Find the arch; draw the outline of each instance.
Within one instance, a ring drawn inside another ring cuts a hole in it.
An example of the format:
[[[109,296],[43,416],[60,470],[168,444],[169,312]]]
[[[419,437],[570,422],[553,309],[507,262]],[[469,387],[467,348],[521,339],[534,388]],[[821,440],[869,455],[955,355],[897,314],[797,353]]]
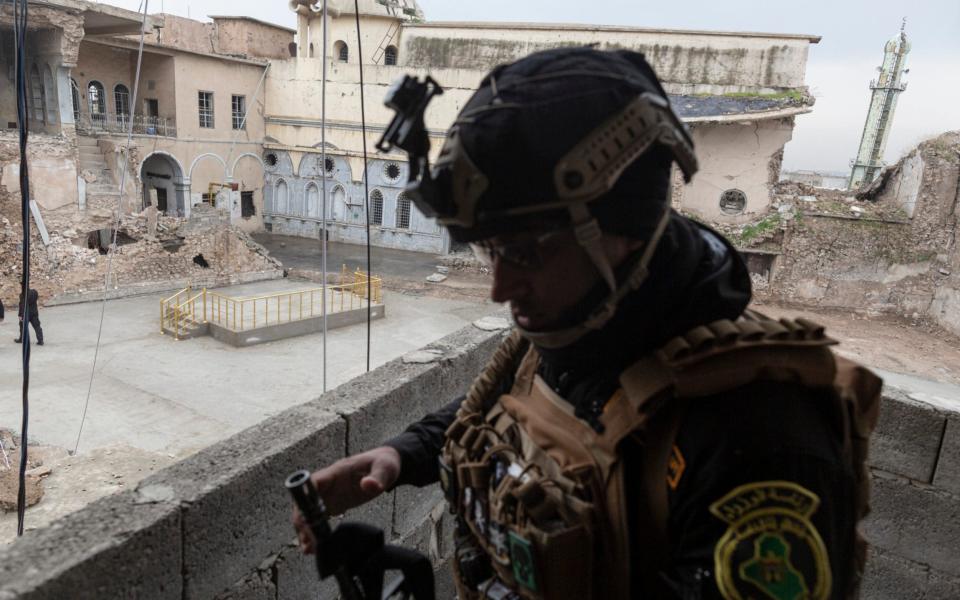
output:
[[[346,216],[348,212],[347,208],[345,188],[338,184],[332,189],[328,203],[329,207],[328,214],[328,220],[336,220],[338,208],[341,212],[339,213],[344,216],[343,220],[347,220]]]
[[[288,214],[289,206],[289,187],[284,179],[280,177],[277,181],[274,187],[274,204],[275,212],[282,214]]]
[[[46,123],[45,115],[46,101],[46,95],[42,78],[38,66],[34,63],[30,69],[30,105],[31,111],[30,118],[42,123]]]
[[[334,55],[339,62],[348,62],[349,58],[349,49],[346,43],[342,40],[337,40],[334,44]]]
[[[260,165],[262,169],[266,170],[266,167],[264,163],[262,158],[257,154],[248,152],[240,154],[233,162],[229,170],[228,175],[230,179],[235,178],[236,170],[237,165],[242,158],[246,157],[250,157],[255,159]]]
[[[79,87],[75,79],[71,78],[70,80],[71,90],[71,95],[73,107],[74,123],[79,123],[81,111],[80,104],[80,92]]]
[[[218,155],[214,153],[203,153],[195,157],[190,166],[188,173],[188,177],[192,179],[192,175],[195,167],[201,160],[207,157],[215,158],[221,165],[223,167],[225,175],[227,174],[227,169],[225,161]]]
[[[409,197],[403,191],[397,196],[396,207],[396,229],[410,229],[411,221],[411,202]]]
[[[43,79],[46,98],[46,113],[48,123],[57,123],[59,109],[55,84],[51,69],[49,65],[45,63],[43,71]]]
[[[304,212],[306,216],[313,217],[322,217],[320,202],[320,192],[319,188],[315,182],[312,181],[307,183],[305,190],[305,200],[306,206]]]
[[[87,86],[87,100],[88,108],[92,122],[96,124],[104,124],[106,117],[106,107],[103,84],[96,80],[91,80]]]
[[[384,58],[384,64],[388,66],[393,66],[397,65],[398,55],[398,50],[396,46],[390,45],[385,49]]]
[[[144,209],[151,204],[150,189],[157,189],[157,209],[171,215],[186,216],[188,212],[189,183],[183,178],[184,171],[182,165],[174,155],[164,151],[154,151],[149,154],[141,161],[137,172],[142,185]]]
[[[370,199],[370,218],[371,225],[382,226],[383,224],[383,212],[384,198],[382,193],[379,189],[375,189],[371,192]]]
[[[130,110],[130,91],[124,84],[119,83],[114,86],[114,105],[117,122],[123,124],[129,118]]]

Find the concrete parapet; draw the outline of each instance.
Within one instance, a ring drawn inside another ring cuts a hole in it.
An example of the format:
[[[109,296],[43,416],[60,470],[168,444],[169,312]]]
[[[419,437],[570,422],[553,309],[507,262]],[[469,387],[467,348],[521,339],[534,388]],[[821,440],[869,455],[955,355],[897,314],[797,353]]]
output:
[[[143,480],[136,489],[106,497],[0,550],[0,599],[112,598],[116,597],[242,600],[317,597],[331,600],[337,596],[334,581],[317,582],[313,559],[299,554],[290,522],[291,503],[281,483],[291,470],[318,466],[374,446],[401,431],[410,421],[464,393],[503,337],[504,331],[487,331],[471,326],[343,385],[306,404],[290,409]],[[865,598],[960,598],[960,560],[956,551],[960,532],[960,497],[956,489],[960,474],[960,415],[911,399],[896,389],[887,389],[881,407],[881,419],[871,453],[873,511],[862,527],[873,549],[863,587]],[[449,563],[453,522],[436,487],[399,489],[345,515],[345,519],[366,521],[383,528],[388,538],[425,552],[436,564],[438,598],[452,598]]]

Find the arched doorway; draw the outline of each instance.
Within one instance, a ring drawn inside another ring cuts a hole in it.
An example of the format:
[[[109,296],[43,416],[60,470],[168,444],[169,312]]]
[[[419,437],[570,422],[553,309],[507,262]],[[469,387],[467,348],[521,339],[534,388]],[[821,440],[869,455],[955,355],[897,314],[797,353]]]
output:
[[[183,179],[183,170],[177,160],[170,155],[158,152],[150,155],[142,162],[140,176],[143,186],[143,202],[144,208],[153,204],[155,199],[157,210],[169,216],[185,216],[187,191]]]

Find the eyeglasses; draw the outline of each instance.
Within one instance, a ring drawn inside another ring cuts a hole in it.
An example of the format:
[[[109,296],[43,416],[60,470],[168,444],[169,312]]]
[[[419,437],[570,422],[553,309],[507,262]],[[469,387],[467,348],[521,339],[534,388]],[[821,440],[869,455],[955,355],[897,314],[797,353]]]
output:
[[[514,241],[498,242],[491,240],[484,240],[472,243],[470,245],[476,257],[485,265],[492,268],[497,258],[519,268],[531,270],[542,268],[549,249],[563,235],[569,230],[563,230],[546,233],[537,237]]]

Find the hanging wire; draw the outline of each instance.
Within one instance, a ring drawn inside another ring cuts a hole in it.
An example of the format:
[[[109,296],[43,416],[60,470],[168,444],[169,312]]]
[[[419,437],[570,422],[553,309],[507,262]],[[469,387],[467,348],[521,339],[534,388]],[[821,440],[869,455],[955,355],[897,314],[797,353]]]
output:
[[[372,293],[370,222],[368,163],[366,139],[366,131],[364,91],[362,40],[361,36],[359,0],[354,0],[357,37],[360,85],[360,100],[362,135],[363,150],[365,215],[366,219],[366,254],[367,276],[367,337],[366,372],[370,371],[371,353]]]
[[[250,102],[245,105],[243,114],[238,129],[234,131],[229,149],[224,162],[225,170],[225,181],[228,176],[232,178],[233,173],[230,172],[228,167],[237,143],[241,132],[246,131],[246,124],[250,106],[257,98],[264,83],[266,77],[272,63],[268,63],[265,67]]]
[[[322,1],[322,71],[321,94],[321,132],[322,214],[322,226],[321,257],[322,267],[322,324],[323,333],[322,362],[322,391],[327,392],[327,333],[328,329],[327,310],[327,274],[328,270],[327,259],[327,207],[326,136],[327,59],[328,43],[327,20],[327,0]]]
[[[123,210],[123,200],[127,173],[129,169],[126,163],[129,157],[132,143],[135,103],[138,96],[146,23],[149,0],[143,0],[142,9],[139,46],[133,92],[133,100],[130,104],[126,148],[122,156],[121,177],[114,226],[112,234],[112,241],[107,253],[107,269],[104,281],[104,289],[101,307],[94,357],[80,424],[73,453],[77,453],[88,408],[99,354],[109,286],[112,273],[113,262]]]

